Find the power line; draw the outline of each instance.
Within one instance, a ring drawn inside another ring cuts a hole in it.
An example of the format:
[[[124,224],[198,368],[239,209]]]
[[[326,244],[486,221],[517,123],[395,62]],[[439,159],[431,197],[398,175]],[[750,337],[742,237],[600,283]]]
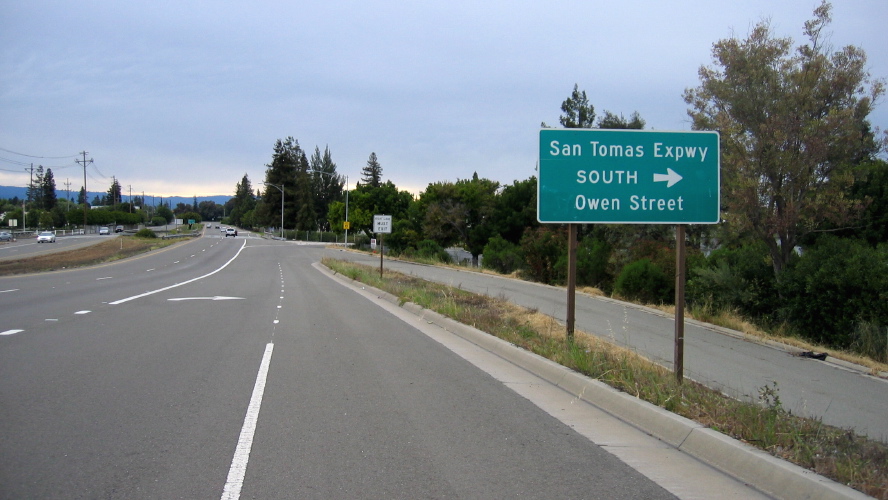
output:
[[[46,159],[59,159],[76,158],[78,155],[58,156],[42,156],[30,155],[13,151],[0,147],[0,151],[2,151],[13,154],[27,157],[31,158]]]

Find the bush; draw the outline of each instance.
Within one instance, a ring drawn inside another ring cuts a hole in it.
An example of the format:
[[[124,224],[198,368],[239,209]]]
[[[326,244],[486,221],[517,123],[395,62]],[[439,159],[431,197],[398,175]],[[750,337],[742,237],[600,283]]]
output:
[[[607,270],[612,250],[610,246],[607,242],[589,237],[585,237],[579,243],[577,253],[577,283],[581,285],[594,286],[603,289],[607,288],[607,284],[611,281],[611,277]]]
[[[162,226],[167,224],[167,220],[163,217],[159,216],[156,216],[152,218],[151,223],[152,226]]]
[[[445,263],[451,263],[451,258],[444,248],[440,246],[436,241],[426,239],[428,240],[421,240],[417,247],[416,256],[420,258],[435,260]]]
[[[661,268],[646,258],[626,265],[615,282],[614,292],[625,299],[639,301],[645,303],[671,303],[674,285]]]
[[[141,229],[135,233],[135,237],[142,238],[157,238],[157,237],[156,233],[152,230],[147,228],[143,228]]]
[[[859,323],[866,322],[876,325],[888,325],[888,245],[875,249],[860,241],[829,237],[820,239],[815,247],[806,251],[799,259],[780,276],[778,286],[784,301],[785,318],[792,328],[805,338],[840,348],[850,348],[855,329]]]
[[[497,235],[491,238],[488,242],[483,251],[483,266],[504,274],[509,274],[519,269],[522,265],[522,257],[519,247]]]
[[[779,300],[776,287],[776,281],[768,250],[763,243],[756,243],[733,249],[721,249],[714,251],[704,262],[688,270],[687,296],[688,302],[698,305],[710,305],[717,309],[733,309],[746,316],[759,319],[768,319],[774,315]]]
[[[524,257],[525,269],[530,279],[540,282],[550,284],[564,280],[566,266],[560,265],[563,257],[567,255],[567,235],[564,229],[551,229],[544,227],[539,227],[531,230],[526,230],[521,240],[521,252]]]

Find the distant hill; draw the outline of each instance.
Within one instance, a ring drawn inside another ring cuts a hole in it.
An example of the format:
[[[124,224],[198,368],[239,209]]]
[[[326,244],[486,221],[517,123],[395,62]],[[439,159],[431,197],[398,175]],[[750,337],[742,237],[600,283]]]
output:
[[[11,199],[17,197],[21,200],[27,198],[27,188],[23,187],[9,186],[0,186],[0,199]],[[164,205],[168,202],[173,208],[179,203],[190,204],[194,201],[194,196],[184,197],[172,196],[174,197],[163,197]],[[212,201],[220,205],[226,203],[233,196],[225,195],[216,195],[218,196],[197,197],[198,203],[202,201]],[[161,203],[161,197],[146,194],[146,203],[151,204],[152,202],[158,205]],[[107,191],[98,192],[88,191],[88,198],[90,201],[96,197],[106,195]],[[65,190],[58,190],[57,188],[56,193],[59,199],[67,198],[68,194]],[[72,200],[76,200],[77,192],[72,190],[70,194]],[[128,201],[128,195],[124,192],[123,201]]]

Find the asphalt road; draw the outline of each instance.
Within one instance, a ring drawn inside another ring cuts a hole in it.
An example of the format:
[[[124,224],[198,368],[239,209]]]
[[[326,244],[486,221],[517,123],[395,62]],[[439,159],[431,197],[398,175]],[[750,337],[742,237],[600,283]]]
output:
[[[685,376],[739,398],[757,401],[761,387],[776,385],[783,407],[798,415],[817,418],[828,424],[853,429],[862,434],[886,441],[888,436],[888,381],[832,363],[797,357],[782,349],[762,344],[740,336],[729,335],[688,321],[685,327]],[[656,311],[612,300],[577,294],[576,327],[634,350],[670,368],[673,363],[674,339],[674,320]],[[566,321],[566,293],[564,289],[465,271],[386,260],[386,268],[462,288],[469,291],[504,297],[513,302]],[[326,255],[378,266],[380,258],[361,253],[325,250]]]
[[[528,394],[545,385],[530,381],[513,388],[419,330],[311,267],[323,250],[255,239],[203,238],[127,261],[88,269],[0,279],[0,498],[667,498],[711,498],[714,490],[739,499],[756,495],[704,466],[682,466],[688,476],[662,477],[672,462],[687,460],[657,444],[639,445],[642,454],[661,458],[617,458],[625,449],[613,453],[552,413],[581,410],[582,404],[550,397],[551,410]],[[621,432],[635,432],[631,441],[643,439],[636,430],[620,430],[604,437],[623,449]],[[607,416],[583,423],[611,430]]]

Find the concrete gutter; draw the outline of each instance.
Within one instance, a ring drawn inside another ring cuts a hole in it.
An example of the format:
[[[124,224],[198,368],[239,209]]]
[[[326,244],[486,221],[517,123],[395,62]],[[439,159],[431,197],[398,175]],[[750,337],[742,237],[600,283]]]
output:
[[[678,415],[609,386],[475,328],[460,323],[413,303],[402,303],[396,296],[364,284],[359,284],[379,298],[414,314],[426,321],[458,336],[528,371],[586,402],[637,428],[671,446],[769,495],[782,499],[867,499],[872,497],[760,450]],[[335,273],[320,264],[314,264],[319,270],[348,286],[355,288],[356,281]]]

